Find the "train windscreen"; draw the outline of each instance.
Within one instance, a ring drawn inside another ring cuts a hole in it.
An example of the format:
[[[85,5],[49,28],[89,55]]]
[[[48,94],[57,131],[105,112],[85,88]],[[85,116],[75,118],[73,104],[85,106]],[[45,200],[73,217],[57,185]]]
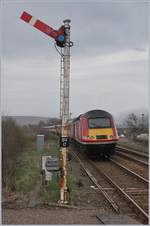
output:
[[[111,123],[110,119],[105,117],[100,117],[102,118],[91,118],[88,120],[89,128],[111,128]]]

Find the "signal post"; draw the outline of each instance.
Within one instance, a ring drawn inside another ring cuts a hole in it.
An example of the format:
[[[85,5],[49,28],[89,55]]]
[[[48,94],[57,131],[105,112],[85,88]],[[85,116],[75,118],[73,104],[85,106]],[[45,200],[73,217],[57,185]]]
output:
[[[73,44],[70,40],[70,20],[68,19],[64,20],[64,25],[62,26],[57,30],[55,30],[50,26],[46,24],[40,20],[35,18],[30,14],[24,11],[20,17],[23,21],[29,24],[40,31],[44,33],[55,40],[57,46],[61,47],[62,49],[63,54],[61,54],[63,65],[61,78],[62,78],[60,90],[60,113],[62,121],[61,133],[60,142],[60,157],[61,167],[60,198],[60,203],[68,203],[68,197],[67,192],[68,194],[67,181],[67,172],[66,167],[67,159],[67,155],[69,144],[68,131],[69,109],[69,88],[70,66],[70,48]]]
[[[64,50],[63,54],[64,60],[63,58],[64,63],[63,80],[63,89],[62,96],[59,97],[62,99],[62,103],[61,116],[62,122],[60,142],[61,165],[61,179],[60,198],[60,203],[68,203],[68,196],[67,177],[67,168],[66,170],[67,164],[67,156],[69,144],[68,130],[69,110],[69,93],[70,73],[70,21],[71,20],[67,19],[63,21],[64,23],[65,32],[66,36],[66,40],[64,46]]]

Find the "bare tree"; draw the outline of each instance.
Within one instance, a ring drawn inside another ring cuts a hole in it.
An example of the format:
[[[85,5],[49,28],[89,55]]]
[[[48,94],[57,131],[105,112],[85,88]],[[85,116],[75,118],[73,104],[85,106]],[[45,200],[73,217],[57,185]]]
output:
[[[142,114],[138,116],[133,113],[132,113],[128,115],[126,121],[125,119],[124,126],[126,127],[127,131],[129,137],[133,139],[138,135],[142,133],[148,133],[148,115],[145,116],[142,112]]]

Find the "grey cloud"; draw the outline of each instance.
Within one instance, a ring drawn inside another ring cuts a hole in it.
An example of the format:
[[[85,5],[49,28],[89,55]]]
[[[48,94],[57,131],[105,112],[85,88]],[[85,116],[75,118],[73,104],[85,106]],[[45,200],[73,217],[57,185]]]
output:
[[[71,88],[70,92],[71,96],[71,111],[77,115],[93,108],[102,108],[116,114],[122,109],[143,106],[148,106],[147,102],[148,96],[148,58],[136,60],[131,62],[127,59],[123,62],[109,63],[103,65],[101,61],[98,57],[113,54],[114,59],[116,57],[115,53],[128,50],[135,50],[135,55],[147,53],[146,47],[148,43],[148,1],[114,1],[100,1],[96,3],[85,3],[77,2],[65,3],[61,1],[57,2],[45,1],[13,1],[3,0],[2,9],[2,21],[3,51],[2,58],[3,62],[2,79],[2,86],[3,112],[10,114],[22,114],[42,115],[46,116],[53,115],[59,115],[59,75],[60,57],[55,49],[53,40],[27,24],[20,20],[20,16],[23,11],[26,11],[57,29],[62,23],[63,19],[67,18],[71,18],[71,38],[75,45],[71,49]],[[119,87],[116,88],[117,83]]]
[[[30,2],[30,3],[11,1],[3,1],[3,19],[2,24],[6,24],[3,27],[4,49],[4,55],[7,54],[7,57],[17,55],[15,52],[22,56],[29,54],[38,56],[40,48],[40,54],[52,57],[55,50],[52,49],[53,41],[48,37],[19,19],[20,15],[24,10],[28,11],[37,18],[39,18],[57,29],[61,24],[63,19],[67,17],[71,18],[72,22],[72,33],[71,31],[72,39],[75,44],[75,48],[73,52],[75,55],[83,53],[84,54],[101,54],[122,49],[131,48],[139,48],[139,46],[143,47],[148,40],[148,27],[147,25],[148,9],[146,2],[140,3],[136,2],[112,3],[113,2],[100,3],[53,3],[49,2],[37,3]],[[80,51],[81,47],[83,51]]]

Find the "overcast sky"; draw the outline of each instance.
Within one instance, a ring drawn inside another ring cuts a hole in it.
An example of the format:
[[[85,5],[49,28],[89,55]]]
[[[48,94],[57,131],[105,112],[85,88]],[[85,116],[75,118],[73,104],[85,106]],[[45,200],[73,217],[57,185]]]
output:
[[[70,96],[70,111],[76,116],[89,110],[96,109],[100,109],[107,110],[115,116],[132,109],[148,109],[148,90],[149,86],[148,81],[149,77],[148,72],[149,63],[148,58],[148,1],[126,1],[128,0],[120,1],[92,1],[56,1],[32,0],[28,1],[16,0],[1,0],[2,22],[2,47],[1,90],[2,113],[6,115],[23,115],[59,117],[59,90],[60,68],[60,57],[54,47],[54,41],[50,38],[36,29],[24,22],[19,18],[23,11],[27,11],[35,17],[42,20],[55,29],[57,29],[62,25],[62,21],[67,18],[71,19],[71,40],[75,43],[71,50]]]

